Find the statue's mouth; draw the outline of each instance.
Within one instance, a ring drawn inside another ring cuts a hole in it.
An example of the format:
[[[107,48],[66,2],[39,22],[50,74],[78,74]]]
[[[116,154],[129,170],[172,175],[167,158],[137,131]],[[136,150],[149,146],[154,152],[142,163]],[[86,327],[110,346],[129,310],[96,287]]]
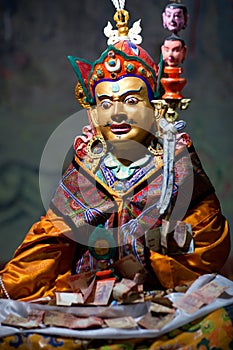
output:
[[[119,124],[115,123],[113,124],[112,124],[110,128],[112,133],[119,135],[120,134],[124,134],[128,133],[131,129],[131,125],[126,123],[121,123]]]

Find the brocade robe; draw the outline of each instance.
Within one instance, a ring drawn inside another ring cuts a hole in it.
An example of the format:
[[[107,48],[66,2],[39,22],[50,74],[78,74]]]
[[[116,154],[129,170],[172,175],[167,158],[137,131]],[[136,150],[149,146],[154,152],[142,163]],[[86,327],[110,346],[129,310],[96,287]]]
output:
[[[219,271],[227,259],[230,249],[230,240],[227,220],[222,216],[220,205],[213,188],[201,165],[200,161],[191,142],[186,134],[180,134],[177,145],[173,193],[169,210],[164,215],[160,215],[156,206],[161,194],[162,174],[162,164],[158,164],[152,159],[144,168],[144,172],[139,169],[133,181],[127,180],[123,191],[117,191],[116,186],[120,182],[111,181],[111,170],[108,176],[101,171],[101,161],[98,168],[94,172],[90,170],[92,160],[76,158],[67,170],[52,200],[50,208],[42,219],[33,225],[22,243],[1,273],[2,279],[10,298],[27,301],[47,296],[54,297],[54,291],[65,291],[70,289],[66,278],[72,274],[96,268],[95,262],[88,248],[91,236],[96,226],[101,225],[109,231],[116,244],[116,255],[112,260],[116,260],[130,254],[134,254],[140,263],[144,265],[158,283],[164,288],[173,288],[186,282],[192,281],[202,274]],[[192,228],[193,250],[182,251],[176,244],[172,235],[174,230],[167,237],[167,249],[149,249],[145,240],[145,231],[158,232],[164,219],[168,220],[172,223],[182,220]],[[2,290],[0,295],[5,296]]]

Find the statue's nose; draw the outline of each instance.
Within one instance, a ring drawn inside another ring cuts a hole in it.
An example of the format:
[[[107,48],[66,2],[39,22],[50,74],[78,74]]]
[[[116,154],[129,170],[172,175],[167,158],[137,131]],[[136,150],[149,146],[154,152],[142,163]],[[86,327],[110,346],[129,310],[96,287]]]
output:
[[[127,115],[124,113],[115,113],[117,114],[113,114],[112,117],[111,117],[114,122],[120,123],[127,120]]]
[[[128,114],[124,113],[123,107],[121,102],[117,101],[115,101],[114,104],[114,108],[112,116],[111,115],[112,120],[118,123],[120,123],[126,120],[127,120],[127,115]]]

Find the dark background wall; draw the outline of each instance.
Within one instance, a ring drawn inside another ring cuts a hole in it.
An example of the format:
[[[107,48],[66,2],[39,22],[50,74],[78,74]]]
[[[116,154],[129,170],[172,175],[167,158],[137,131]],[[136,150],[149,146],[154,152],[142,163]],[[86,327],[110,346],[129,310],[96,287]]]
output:
[[[109,19],[113,23],[114,8],[110,0],[59,0],[53,1],[39,0],[0,0],[0,120],[1,124],[0,151],[0,260],[5,261],[9,259],[33,222],[38,220],[45,212],[41,202],[38,181],[38,173],[41,156],[47,140],[56,127],[65,119],[80,109],[74,97],[74,90],[76,79],[66,57],[70,54],[94,61],[106,47],[106,39],[103,33],[103,28]],[[212,181],[221,202],[223,211],[232,226],[233,220],[232,200],[233,196],[232,113],[232,0],[183,0],[190,12],[189,28],[179,34],[184,38],[189,49],[188,56],[184,65],[184,76],[189,80],[182,93],[187,97],[193,98],[190,107],[182,116],[187,122],[187,130],[191,135],[204,167]],[[161,13],[168,0],[126,0],[126,7],[130,12],[130,27],[135,20],[141,18],[143,30],[143,46],[158,63],[160,52],[160,45],[169,33],[162,28]]]

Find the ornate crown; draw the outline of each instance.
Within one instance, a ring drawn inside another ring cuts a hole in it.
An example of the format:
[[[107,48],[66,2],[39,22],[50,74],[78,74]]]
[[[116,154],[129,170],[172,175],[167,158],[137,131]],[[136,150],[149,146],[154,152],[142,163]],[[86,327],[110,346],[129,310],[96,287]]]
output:
[[[118,80],[127,76],[136,76],[144,80],[148,88],[148,95],[151,101],[159,96],[159,84],[158,69],[155,63],[148,53],[138,45],[141,43],[141,36],[139,35],[141,30],[140,21],[135,22],[132,28],[128,29],[128,23],[129,15],[127,11],[123,9],[118,9],[114,15],[114,19],[116,22],[117,30],[113,30],[110,21],[104,30],[105,35],[108,37],[108,47],[95,62],[90,62],[77,57],[67,56],[78,78],[78,82],[76,86],[75,93],[76,98],[83,108],[88,108],[95,104],[94,88],[99,82],[109,80]]]

